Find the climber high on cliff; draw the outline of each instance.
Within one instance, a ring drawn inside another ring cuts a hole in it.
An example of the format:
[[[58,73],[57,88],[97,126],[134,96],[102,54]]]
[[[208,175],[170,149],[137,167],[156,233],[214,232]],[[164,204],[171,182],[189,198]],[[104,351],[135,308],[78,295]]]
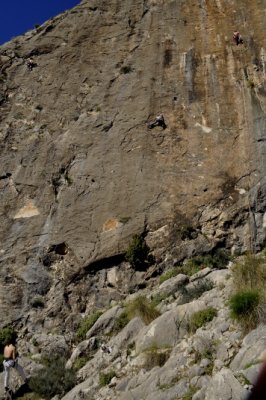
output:
[[[167,126],[165,122],[164,118],[162,114],[159,114],[155,119],[155,121],[151,122],[150,121],[147,125],[149,129],[152,129],[157,126],[161,126],[164,130]]]
[[[27,63],[26,63],[29,70],[32,71],[33,68],[37,66],[37,65],[30,57],[27,61]]]
[[[238,31],[234,31],[233,34],[233,40],[238,47],[239,44],[243,44],[243,40],[239,32]]]

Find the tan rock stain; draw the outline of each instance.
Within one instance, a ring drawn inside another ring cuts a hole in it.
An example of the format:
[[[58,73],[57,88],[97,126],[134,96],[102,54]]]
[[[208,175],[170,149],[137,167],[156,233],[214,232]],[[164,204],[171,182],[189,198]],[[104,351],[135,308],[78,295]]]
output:
[[[28,200],[24,206],[15,214],[14,219],[27,218],[31,218],[31,217],[39,215],[40,213],[37,207],[34,205],[32,200]]]
[[[103,225],[103,232],[104,232],[116,229],[120,224],[118,220],[113,218],[114,219],[110,219],[106,221]]]

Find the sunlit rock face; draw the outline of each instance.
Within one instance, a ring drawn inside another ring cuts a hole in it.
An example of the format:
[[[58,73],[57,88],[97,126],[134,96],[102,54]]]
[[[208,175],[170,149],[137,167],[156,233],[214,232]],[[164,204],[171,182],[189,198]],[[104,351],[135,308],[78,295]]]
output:
[[[43,295],[52,290],[51,299],[67,285],[94,265],[98,269],[117,264],[121,261],[133,234],[145,231],[150,248],[157,261],[182,259],[195,253],[225,246],[236,252],[260,248],[264,240],[266,201],[265,161],[266,157],[265,122],[266,97],[265,74],[265,1],[237,0],[170,0],[84,0],[78,6],[0,47],[0,129],[1,159],[0,172],[1,204],[1,267],[0,314],[17,319],[34,292]],[[88,290],[89,284],[83,282],[83,292],[76,289],[68,293],[71,308],[82,293]],[[159,113],[163,114],[167,127],[146,127]],[[194,236],[182,240],[180,233],[187,226],[194,228]],[[232,39],[235,29],[243,36],[243,44],[236,46]],[[27,58],[33,59],[33,69],[27,67]],[[64,308],[57,303],[57,313]]]

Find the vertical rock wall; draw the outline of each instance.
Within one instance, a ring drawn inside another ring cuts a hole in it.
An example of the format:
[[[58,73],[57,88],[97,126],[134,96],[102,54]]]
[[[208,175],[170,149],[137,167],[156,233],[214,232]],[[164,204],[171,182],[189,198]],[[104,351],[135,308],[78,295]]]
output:
[[[12,288],[38,285],[38,291],[45,293],[51,279],[68,278],[93,261],[123,253],[133,233],[141,232],[145,225],[152,232],[164,226],[168,234],[153,244],[153,251],[159,243],[164,250],[177,245],[171,234],[171,225],[178,230],[184,225],[192,225],[211,241],[239,249],[258,248],[264,240],[265,216],[265,45],[265,0],[189,0],[185,1],[143,0],[82,1],[80,5],[1,47],[0,52],[1,69],[0,92],[1,120],[0,124],[1,156],[0,186],[1,190],[1,291],[3,310],[8,310],[11,302],[17,303],[10,294]],[[145,124],[159,113],[163,113],[168,129],[155,128],[149,131]],[[48,256],[63,257],[61,269],[51,272],[43,260]],[[232,41],[233,30],[240,30],[245,43],[237,47]],[[63,242],[68,250],[68,259],[51,249]],[[31,56],[37,66],[29,72],[25,61]],[[28,300],[26,294],[18,308]]]

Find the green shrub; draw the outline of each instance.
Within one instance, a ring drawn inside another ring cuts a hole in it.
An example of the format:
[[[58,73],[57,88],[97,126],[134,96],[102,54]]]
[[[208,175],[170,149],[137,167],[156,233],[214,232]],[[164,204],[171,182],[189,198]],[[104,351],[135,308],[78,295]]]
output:
[[[146,297],[140,296],[128,303],[127,303],[124,310],[115,322],[110,334],[112,335],[116,334],[120,331],[127,325],[129,321],[135,317],[139,317],[147,324],[148,324],[159,316],[160,316],[160,312],[156,309],[153,301],[149,301]]]
[[[114,325],[111,332],[112,335],[116,334],[122,330],[128,323],[130,320],[128,314],[126,310],[125,309],[115,321]]]
[[[166,272],[162,275],[160,277],[160,281],[159,279],[160,284],[173,277],[177,276],[180,272],[181,271],[177,268],[173,268],[175,269],[172,269]]]
[[[125,258],[133,267],[137,269],[142,268],[147,264],[149,260],[148,259],[149,248],[146,243],[144,238],[143,235],[134,235],[129,245],[126,253]]]
[[[192,400],[192,399],[194,395],[198,390],[195,386],[189,386],[189,389],[188,390],[182,398],[182,400]]]
[[[6,344],[10,344],[10,342],[15,340],[16,338],[16,334],[13,328],[9,326],[8,327],[2,328],[0,330],[0,353],[2,353],[4,348]]]
[[[208,342],[208,345],[206,342],[206,347],[204,348],[199,352],[200,351],[195,351],[195,363],[197,363],[203,359],[207,359],[211,362],[203,369],[205,370],[205,374],[210,375],[211,375],[213,370],[215,357],[214,355],[215,353],[215,349],[212,342]]]
[[[196,256],[190,259],[185,263],[183,265],[180,270],[182,272],[188,275],[192,275],[197,272],[207,267],[215,269],[221,269],[225,267],[228,263],[230,261],[230,257],[228,251],[224,249],[218,249],[213,255],[211,254],[202,255]]]
[[[156,309],[152,302],[143,296],[139,296],[131,302],[126,305],[126,311],[129,319],[132,319],[137,316],[141,318],[146,324],[148,324],[158,317],[159,315],[160,317],[160,312]]]
[[[248,331],[256,327],[260,323],[266,323],[266,260],[264,254],[257,256],[252,254],[248,254],[241,258],[239,262],[234,265],[231,270],[233,283],[235,291],[229,300],[229,306],[231,313],[231,317],[236,320],[241,324],[244,331]]]
[[[31,306],[34,308],[43,308],[45,304],[44,301],[44,299],[43,298],[38,296],[38,297],[33,298],[32,303],[31,301]]]
[[[115,371],[113,370],[110,371],[106,373],[100,372],[99,377],[99,382],[100,386],[105,386],[109,384],[113,378],[117,376]]]
[[[65,359],[61,358],[52,358],[48,361],[46,360],[47,365],[32,376],[29,383],[30,389],[34,392],[38,394],[43,398],[48,400],[57,395],[62,396],[72,388],[76,383],[76,377],[75,372],[71,369],[65,369]]]
[[[83,319],[81,321],[78,328],[77,333],[77,337],[82,340],[83,340],[86,338],[86,334],[89,330],[95,323],[102,314],[102,312],[98,310],[99,311],[95,311],[94,313]]]
[[[256,290],[250,290],[246,291],[239,292],[232,296],[229,301],[229,306],[231,314],[230,313],[231,317],[239,322],[245,330],[249,330],[255,328],[258,323],[258,308],[260,301],[260,293]]]
[[[169,294],[165,293],[159,293],[157,294],[152,296],[151,300],[151,304],[154,308],[155,307],[161,303],[163,301],[169,297]]]
[[[217,314],[217,310],[216,309],[212,307],[208,307],[208,308],[198,311],[192,314],[190,318],[189,326],[189,330],[192,332],[196,332],[196,330],[212,320]]]
[[[84,366],[85,366],[88,361],[92,358],[92,356],[90,357],[86,357],[82,356],[84,357],[80,357],[75,360],[73,364],[73,369],[74,371],[78,371],[80,369]]]
[[[203,280],[198,280],[193,286],[189,288],[183,287],[182,290],[182,300],[180,304],[184,304],[189,302],[198,298],[204,293],[212,289],[213,289],[214,285],[213,282],[208,279],[201,279]]]

